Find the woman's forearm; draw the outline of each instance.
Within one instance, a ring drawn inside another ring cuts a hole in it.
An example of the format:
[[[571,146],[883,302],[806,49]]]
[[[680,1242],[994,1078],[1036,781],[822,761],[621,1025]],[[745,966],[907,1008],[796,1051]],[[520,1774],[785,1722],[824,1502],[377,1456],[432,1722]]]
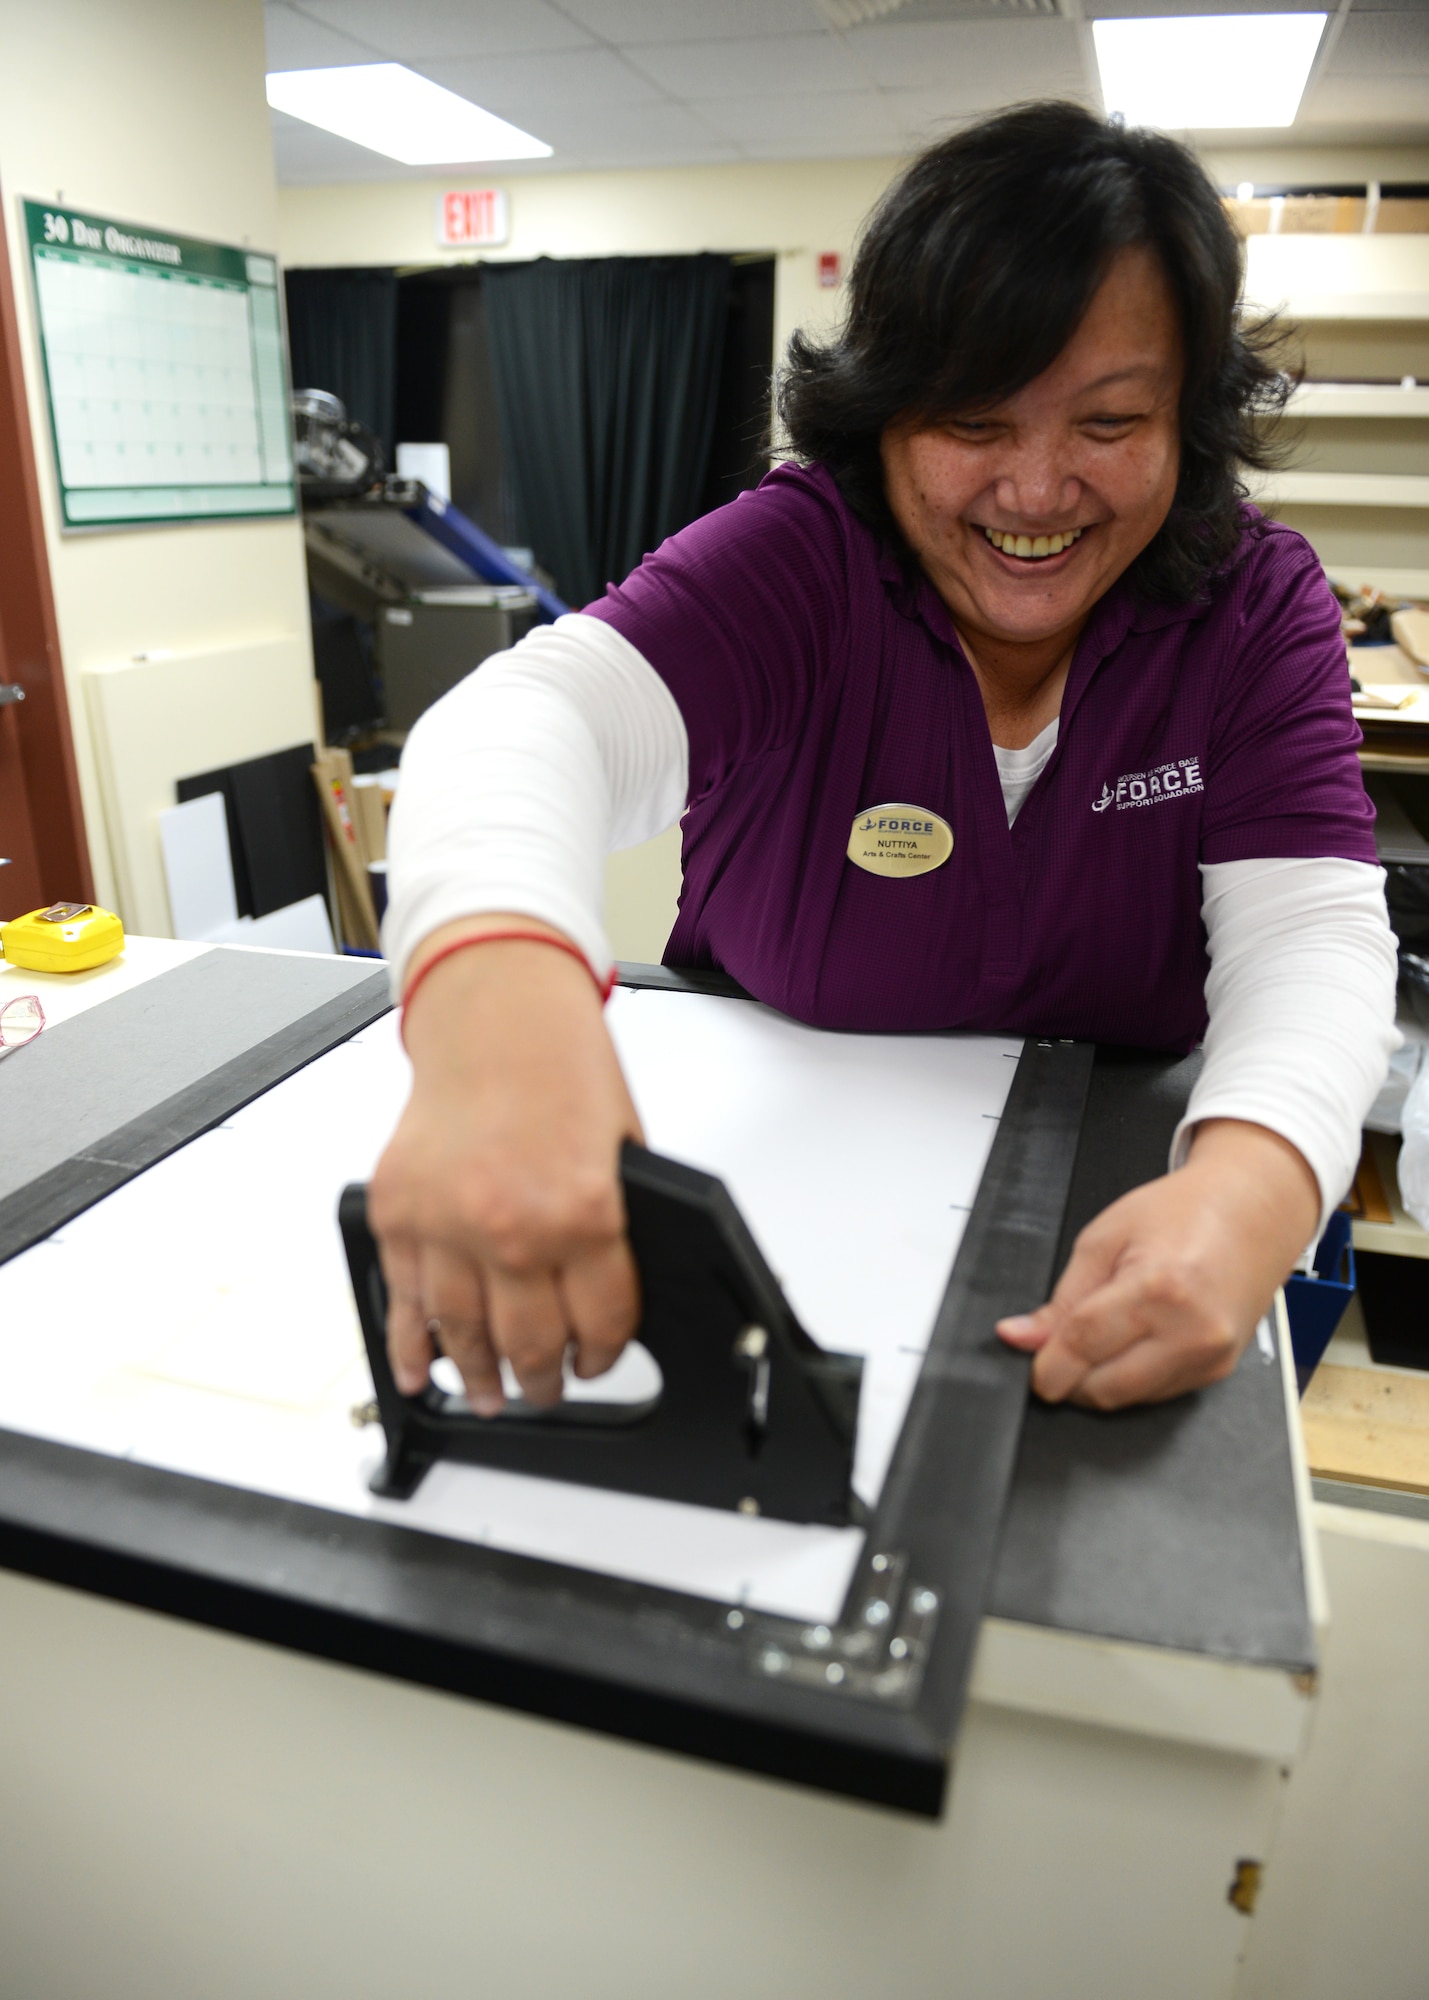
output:
[[[1173,1143],[1172,1166],[1185,1162],[1198,1127],[1218,1118],[1246,1123],[1279,1135],[1306,1161],[1319,1189],[1320,1225],[1348,1187],[1358,1160],[1363,1122],[1399,1040],[1394,1024],[1396,955],[1385,909],[1382,872],[1368,864],[1334,858],[1240,861],[1203,867],[1204,913],[1213,968],[1207,983],[1209,1015],[1204,1067]]]

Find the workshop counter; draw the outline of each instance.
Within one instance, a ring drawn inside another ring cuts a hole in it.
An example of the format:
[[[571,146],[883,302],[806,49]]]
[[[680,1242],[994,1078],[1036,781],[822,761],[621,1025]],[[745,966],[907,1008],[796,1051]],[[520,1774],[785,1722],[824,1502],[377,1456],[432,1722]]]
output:
[[[1323,1613],[1284,1327],[1252,1344],[1234,1377],[1201,1395],[1111,1419],[1032,1405],[1024,1422],[941,1820],[827,1795],[780,1754],[761,1771],[753,1723],[735,1749],[693,1701],[627,1686],[582,1710],[570,1695],[583,1642],[581,1587],[567,1588],[549,1659],[492,1678],[490,1632],[465,1638],[459,1598],[519,1585],[523,1561],[293,1504],[254,1541],[249,1510],[225,1488],[0,1431],[0,1989],[15,2000],[376,1995],[413,1978],[530,2000],[812,1995],[1145,1996],[1229,1996],[1284,1783],[1305,1738]],[[371,964],[217,948],[244,963],[233,1003],[178,1033],[155,1005],[156,1048],[135,1047],[132,1011],[108,1102],[70,1105],[77,1145],[42,1136],[23,1173],[12,1152],[0,1184],[0,1255],[12,1253],[77,1161],[95,1200],[147,1150],[181,1141],[377,1016],[384,1002]],[[1059,1249],[1114,1194],[1160,1171],[1195,1063],[1102,1050],[1091,1072]],[[197,961],[194,948],[138,939],[113,971],[82,976],[103,1020],[104,997]],[[0,1063],[0,1119],[24,1092],[20,1064]],[[692,1669],[670,1652],[670,1689]],[[646,1617],[658,1665],[661,1621]]]

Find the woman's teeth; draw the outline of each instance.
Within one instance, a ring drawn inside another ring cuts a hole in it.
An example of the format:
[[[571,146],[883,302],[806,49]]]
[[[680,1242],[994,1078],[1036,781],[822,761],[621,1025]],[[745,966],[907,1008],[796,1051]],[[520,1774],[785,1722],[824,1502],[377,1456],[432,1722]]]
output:
[[[1005,554],[1027,560],[1038,560],[1059,554],[1079,539],[1084,530],[1080,528],[1053,535],[1031,537],[1003,532],[984,527],[984,534],[991,544]]]

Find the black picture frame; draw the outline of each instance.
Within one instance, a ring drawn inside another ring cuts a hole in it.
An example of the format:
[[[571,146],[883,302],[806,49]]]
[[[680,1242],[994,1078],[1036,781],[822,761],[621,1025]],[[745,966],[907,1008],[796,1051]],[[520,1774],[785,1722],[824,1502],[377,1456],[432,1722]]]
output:
[[[1094,1058],[1090,1046],[1030,1039],[1025,1043],[908,1413],[840,1620],[813,1626],[194,1478],[12,1432],[0,1432],[0,1565],[60,1584],[379,1673],[924,1816],[940,1812],[1026,1404],[1027,1362],[995,1340],[995,1319],[1041,1302],[1053,1278]],[[189,1121],[202,1130],[322,1050],[307,1045],[254,1081],[237,1062]],[[724,995],[736,1004],[754,1004],[723,976],[623,966],[622,984]],[[69,1210],[74,1213],[153,1161],[134,1143],[123,1166]],[[172,1118],[155,1122],[153,1159],[183,1142]],[[322,1045],[334,1046],[363,1023],[348,1013]],[[57,1227],[54,1188],[42,1219]]]

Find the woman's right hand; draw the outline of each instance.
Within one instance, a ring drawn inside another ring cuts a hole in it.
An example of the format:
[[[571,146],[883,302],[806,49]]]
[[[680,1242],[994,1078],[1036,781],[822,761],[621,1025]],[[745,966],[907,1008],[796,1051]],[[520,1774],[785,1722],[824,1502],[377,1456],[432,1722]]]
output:
[[[526,1398],[537,1405],[560,1401],[565,1353],[573,1346],[575,1374],[594,1377],[612,1366],[639,1322],[639,1295],[619,1181],[620,1145],[642,1135],[589,972],[567,953],[535,941],[502,939],[454,952],[427,974],[403,1025],[413,1069],[412,1094],[369,1186],[367,1207],[389,1292],[388,1349],[398,1387],[409,1395],[422,1389],[438,1350],[455,1361],[474,1409],[492,1415],[503,1406],[499,1358],[509,1360]],[[523,930],[546,930],[529,919],[490,916],[454,923],[426,937],[413,959],[408,981],[448,943],[519,923]]]

